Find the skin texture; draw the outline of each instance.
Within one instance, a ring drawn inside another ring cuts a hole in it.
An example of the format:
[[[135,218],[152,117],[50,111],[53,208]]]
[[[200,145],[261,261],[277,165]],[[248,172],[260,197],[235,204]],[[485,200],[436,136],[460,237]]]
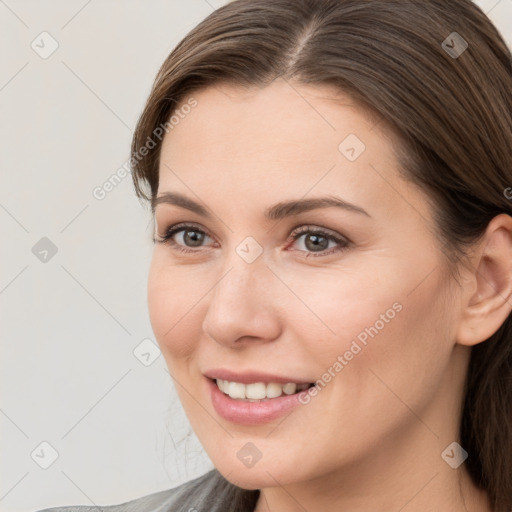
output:
[[[208,234],[198,248],[181,231],[172,238],[178,246],[194,252],[184,253],[169,243],[155,243],[148,281],[148,301],[151,324],[191,425],[215,466],[231,482],[248,489],[262,489],[256,511],[336,510],[369,511],[491,511],[486,494],[474,488],[463,465],[453,470],[440,455],[452,442],[457,441],[464,381],[472,345],[483,341],[495,332],[511,311],[511,218],[505,215],[496,217],[462,269],[459,284],[450,276],[440,240],[434,235],[431,209],[422,191],[399,177],[391,131],[368,115],[347,96],[326,87],[298,85],[279,80],[262,89],[243,89],[223,84],[194,93],[198,105],[165,137],[161,151],[159,193],[178,192],[202,204],[213,216],[209,219],[176,205],[160,204],[155,208],[155,237],[162,238],[169,227],[185,221]],[[346,352],[359,334],[376,323],[396,303],[400,309],[308,404],[294,409],[289,415],[259,426],[241,426],[225,420],[214,411],[203,372],[216,368],[265,371],[315,383]],[[263,212],[280,201],[335,195],[366,210],[369,216],[333,207],[313,210],[276,221],[265,220]],[[348,240],[348,245],[332,241],[316,250],[307,233],[294,241],[293,232],[301,225],[323,230]],[[248,264],[235,249],[249,235],[259,243],[264,253]],[[367,148],[352,162],[338,147],[349,134],[355,134]],[[250,469],[237,458],[238,450],[251,441],[263,455]]]

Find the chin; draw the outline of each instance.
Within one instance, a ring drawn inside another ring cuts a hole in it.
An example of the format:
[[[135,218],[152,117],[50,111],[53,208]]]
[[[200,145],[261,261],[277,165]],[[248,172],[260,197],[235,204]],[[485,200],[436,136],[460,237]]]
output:
[[[237,486],[247,490],[253,490],[278,486],[279,485],[289,485],[308,478],[303,475],[298,475],[291,472],[293,468],[280,466],[267,461],[267,463],[260,461],[250,468],[246,467],[237,460],[235,464],[231,461],[225,461],[225,464],[215,464],[215,468],[219,471],[226,480]]]
[[[232,468],[226,473],[219,470],[226,480],[237,486],[246,490],[255,490],[265,488],[274,487],[277,485],[276,481],[282,484],[282,480],[270,470],[268,474],[264,469],[257,471],[253,468],[240,470],[240,468]],[[291,483],[287,481],[286,484]]]

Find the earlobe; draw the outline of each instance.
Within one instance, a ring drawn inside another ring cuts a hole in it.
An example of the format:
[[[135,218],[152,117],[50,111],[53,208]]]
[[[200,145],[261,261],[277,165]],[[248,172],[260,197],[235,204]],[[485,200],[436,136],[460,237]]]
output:
[[[468,282],[472,284],[460,322],[457,332],[457,343],[468,346],[473,346],[488,339],[500,328],[512,311],[512,216],[501,214],[492,219],[478,245],[473,261],[474,272]]]

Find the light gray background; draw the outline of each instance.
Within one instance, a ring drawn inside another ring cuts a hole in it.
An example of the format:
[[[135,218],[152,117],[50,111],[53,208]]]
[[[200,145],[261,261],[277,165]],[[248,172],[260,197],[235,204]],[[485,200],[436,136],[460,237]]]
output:
[[[93,190],[109,179],[128,159],[131,136],[157,70],[170,51],[191,28],[226,1],[222,0],[46,0],[0,0],[0,141],[0,228],[1,232],[0,301],[1,356],[0,361],[0,511],[29,512],[51,506],[78,504],[114,504],[175,486],[213,467],[190,428],[163,360],[156,347],[147,312],[146,283],[152,248],[149,211],[136,200],[129,175],[101,201],[93,197]],[[481,0],[476,2],[487,12],[511,45],[512,41],[512,0]],[[43,262],[31,250],[45,236],[57,247],[57,253]],[[31,47],[33,40],[40,53],[51,49],[52,40],[39,34],[46,30],[58,44],[56,52],[44,59]],[[47,469],[40,467],[51,462],[52,449],[41,443],[48,442],[59,455]],[[152,355],[139,358],[133,353],[147,352],[148,346]]]

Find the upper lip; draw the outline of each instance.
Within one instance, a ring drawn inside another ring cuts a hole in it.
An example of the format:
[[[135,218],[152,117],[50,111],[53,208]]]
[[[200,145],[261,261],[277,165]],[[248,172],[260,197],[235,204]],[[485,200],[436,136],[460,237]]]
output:
[[[246,384],[256,383],[258,382],[269,383],[271,382],[284,384],[288,383],[305,384],[309,384],[313,381],[308,381],[286,376],[272,374],[255,371],[247,371],[242,373],[226,369],[212,369],[204,373],[205,376],[211,379],[219,379]]]

